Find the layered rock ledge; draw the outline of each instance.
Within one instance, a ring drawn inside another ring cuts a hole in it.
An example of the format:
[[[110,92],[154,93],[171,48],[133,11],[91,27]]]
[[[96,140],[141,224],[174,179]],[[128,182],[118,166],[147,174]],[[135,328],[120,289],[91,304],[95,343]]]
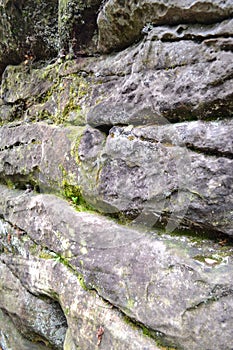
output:
[[[1,78],[0,121],[0,349],[5,350],[149,349],[154,350],[232,350],[233,298],[232,274],[233,270],[233,140],[233,81],[233,1],[176,1],[69,0],[30,2],[4,0],[0,4],[0,72]]]
[[[5,297],[2,291],[2,308],[16,320],[22,318],[21,308],[14,314],[9,301],[9,293],[13,297],[18,290],[23,294],[17,300],[30,305],[35,303],[40,313],[58,313],[44,325],[43,330],[38,329],[40,321],[34,321],[34,331],[52,344],[57,320],[63,315],[56,304],[50,303],[42,296],[51,298],[59,302],[66,317],[72,339],[76,346],[87,350],[94,342],[94,327],[103,323],[106,329],[103,339],[103,348],[126,348],[127,344],[123,338],[124,325],[117,334],[105,321],[105,317],[119,317],[119,325],[124,314],[146,327],[153,337],[161,338],[164,344],[194,349],[207,348],[228,348],[232,346],[231,328],[232,318],[232,289],[231,276],[233,267],[232,248],[227,249],[218,244],[205,240],[196,241],[192,239],[160,235],[155,231],[145,232],[121,226],[110,220],[91,213],[78,213],[64,201],[52,195],[37,195],[14,191],[1,187],[1,195],[0,210],[2,219],[12,225],[2,223],[1,237],[3,253],[1,254],[3,285],[10,290]],[[85,316],[85,304],[98,303],[100,297],[100,307],[111,311],[92,311],[99,317],[91,326],[85,323],[92,317],[89,313]],[[133,337],[143,344],[143,337],[136,328]],[[75,337],[77,326],[79,335],[91,333],[90,339]],[[155,349],[156,345],[148,339],[143,346],[148,342],[149,348]],[[58,323],[60,338],[63,332],[60,324],[65,323],[64,319]],[[210,335],[214,343],[212,347],[204,333]],[[86,290],[85,293],[77,283],[78,279]],[[13,274],[11,280],[7,279],[10,270]],[[18,285],[20,281],[24,288],[23,293]],[[40,297],[36,301],[30,300],[36,296]],[[112,304],[120,313],[111,308]],[[30,319],[26,318],[25,323],[30,323]],[[219,315],[222,320],[219,327]],[[88,289],[93,291],[89,296]],[[113,343],[109,345],[111,337]]]

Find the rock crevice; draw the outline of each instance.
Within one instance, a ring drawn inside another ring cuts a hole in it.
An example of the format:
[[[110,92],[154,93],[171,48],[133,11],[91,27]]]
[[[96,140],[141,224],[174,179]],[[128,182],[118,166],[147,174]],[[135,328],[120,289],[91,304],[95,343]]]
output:
[[[232,350],[233,290],[232,282],[233,262],[233,178],[232,174],[233,160],[232,123],[233,103],[233,1],[121,0],[70,0],[25,2],[4,0],[0,5],[0,66],[1,82],[0,117],[0,349],[5,350],[58,350],[123,349],[174,350]]]

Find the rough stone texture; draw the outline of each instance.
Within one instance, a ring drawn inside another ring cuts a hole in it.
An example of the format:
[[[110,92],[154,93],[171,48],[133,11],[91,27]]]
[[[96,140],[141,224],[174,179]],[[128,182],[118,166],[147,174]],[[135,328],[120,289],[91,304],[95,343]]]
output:
[[[37,344],[33,343],[29,340],[22,336],[22,335],[17,329],[12,321],[8,315],[6,315],[0,308],[0,343],[3,350],[7,349],[8,350],[13,350],[17,349],[24,350],[46,350],[50,349],[48,347],[38,343]]]
[[[29,339],[37,339],[38,343],[40,341],[45,344],[48,342],[50,344],[56,349],[62,349],[64,341],[67,326],[65,317],[60,308],[59,304],[53,301],[47,301],[32,295],[21,285],[19,280],[14,276],[6,265],[1,264],[0,271],[1,269],[1,283],[0,287],[1,291],[1,299],[0,306],[10,317],[13,322],[23,335]]]
[[[73,271],[82,276],[82,282],[87,288],[96,290],[98,294],[132,318],[143,324],[150,329],[156,331],[157,336],[165,343],[187,349],[232,349],[231,327],[232,323],[232,289],[231,276],[233,268],[232,250],[204,240],[196,243],[191,239],[183,238],[181,244],[180,237],[159,236],[154,232],[143,232],[120,226],[110,220],[88,213],[77,213],[63,201],[51,195],[37,195],[18,193],[1,187],[0,215],[24,232],[28,232],[29,236],[37,246],[47,248],[47,255],[57,258],[57,262],[49,260],[41,262],[30,258],[30,248],[24,243],[18,245],[24,247],[26,257],[12,256],[12,254],[2,254],[1,259],[30,291],[36,295],[54,295],[54,291],[64,310],[66,305],[71,310],[67,313],[80,309],[77,305],[73,306],[69,304],[76,297],[73,288],[67,289],[66,284],[70,284],[71,280],[61,276],[62,263],[69,266]],[[68,317],[68,326],[72,326]],[[7,246],[3,239],[3,246]],[[109,348],[106,344],[105,349]]]
[[[79,148],[81,175],[80,182],[83,194],[93,205],[107,213],[125,212],[129,216],[135,218],[138,224],[152,226],[168,216],[167,230],[177,228],[179,220],[185,226],[190,227],[194,226],[205,230],[219,231],[233,236],[233,195],[233,181],[232,177],[233,159],[233,145],[232,141],[233,125],[232,121],[212,122],[202,122],[198,121],[171,125],[141,127],[137,128],[129,127],[113,127],[110,131],[105,144],[102,149],[102,133],[90,128],[85,133],[81,140]]]
[[[233,183],[232,178],[233,146],[232,139],[233,83],[233,10],[232,1],[121,0],[61,0],[56,2],[0,1],[0,72],[1,76],[0,124],[0,349],[5,350],[51,349],[78,350],[101,349],[232,350],[233,299],[232,290]]]
[[[231,120],[213,122],[204,122],[198,121],[160,126],[136,127],[112,127],[107,138],[101,131],[91,128],[73,127],[65,128],[47,125],[43,123],[3,126],[0,130],[0,178],[7,184],[13,187],[24,189],[29,185],[41,192],[51,192],[60,193],[69,197],[82,195],[96,209],[108,214],[123,213],[130,218],[135,219],[134,223],[152,227],[161,221],[168,231],[180,227],[194,228],[208,231],[213,235],[218,232],[233,235],[232,226],[233,199],[232,188],[233,145],[232,140],[233,124]]]
[[[41,192],[66,192],[67,186],[71,189],[73,186],[78,191],[79,173],[76,158],[76,154],[80,138],[83,131],[83,127],[72,127],[66,128],[51,126],[41,123],[34,124],[24,124],[5,126],[0,129],[0,176],[1,180],[10,186],[27,189],[26,185],[30,185],[37,190]]]
[[[70,53],[75,57],[78,55],[92,54],[97,51],[97,16],[100,5],[102,2],[102,0],[70,0],[66,1],[62,0],[59,0],[59,28],[60,46],[61,54],[64,55]]]
[[[97,16],[102,0],[90,0],[86,1],[78,0],[70,0],[36,1],[26,0],[28,1],[3,0],[0,4],[0,75],[2,74],[6,66],[10,64],[18,64],[24,61],[25,65],[30,67],[35,61],[46,60],[56,57],[59,51],[62,59],[67,55],[74,57],[82,55],[92,55],[97,52],[97,42],[98,38],[97,29]]]
[[[33,1],[29,0],[25,1],[3,0],[0,4],[0,76],[7,64],[17,64],[23,61],[31,61],[51,58],[55,56],[58,50],[58,40],[57,31],[58,25],[57,15],[58,5],[56,0],[50,1]]]
[[[99,36],[99,45],[102,50],[106,51],[122,49],[137,40],[153,26],[168,25],[174,25],[182,23],[187,24],[199,23],[200,24],[211,24],[232,17],[233,13],[233,5],[231,0],[224,1],[218,0],[212,1],[198,0],[178,0],[160,1],[142,0],[138,1],[130,0],[126,1],[118,0],[111,0],[106,2],[98,18]]]
[[[0,116],[3,123],[9,122],[23,118],[26,122],[46,120],[50,123],[61,124],[84,125],[86,121],[86,114],[88,105],[92,95],[91,89],[93,78],[81,70],[84,64],[82,60],[76,63],[71,61],[59,64],[53,64],[41,69],[29,69],[23,65],[17,66],[8,66],[4,72],[1,91],[2,100],[0,106]]]
[[[2,85],[2,106],[0,106],[0,113],[7,121],[24,116],[28,120],[37,120],[46,119],[58,123],[84,124],[87,116],[87,122],[94,127],[104,125],[129,124],[140,125],[173,122],[196,119],[206,120],[220,118],[231,118],[233,107],[232,75],[233,69],[232,39],[219,37],[206,39],[200,43],[189,39],[185,40],[185,46],[182,40],[171,42],[167,41],[153,40],[153,30],[144,40],[135,46],[120,53],[103,59],[92,58],[88,60],[80,59],[71,63],[49,66],[44,69],[33,69],[29,72],[23,67],[9,67],[5,72]],[[199,35],[206,32],[200,28]]]
[[[98,66],[98,73],[101,81],[107,74],[106,90],[100,91],[101,101],[90,109],[87,120],[93,126],[103,125],[132,124],[136,125],[164,123],[164,118],[171,122],[196,119],[202,119],[206,120],[220,118],[227,118],[232,116],[233,105],[232,76],[233,69],[232,38],[207,38],[199,44],[198,37],[205,34],[205,29],[199,28],[199,32],[193,40],[163,41],[157,40],[156,33],[154,38],[153,30],[137,45],[105,60],[104,64]]]
[[[93,291],[84,290],[84,281],[78,270],[62,255],[63,245],[72,243],[61,234],[60,241],[53,251],[40,245],[35,244],[34,238],[24,234],[19,235],[16,228],[0,221],[1,249],[8,251],[8,255],[2,254],[1,257],[4,262],[1,267],[2,284],[5,288],[0,290],[1,302],[7,310],[10,319],[15,319],[16,315],[12,312],[12,308],[15,303],[11,304],[7,301],[17,298],[17,316],[29,322],[24,312],[30,308],[34,308],[32,314],[34,331],[27,335],[32,341],[30,350],[40,339],[50,345],[54,345],[50,338],[57,332],[64,337],[65,323],[62,328],[62,320],[66,317],[68,325],[64,345],[64,350],[79,349],[98,349],[96,335],[100,326],[104,326],[104,333],[101,343],[101,349],[140,349],[144,347],[149,350],[159,350],[154,341],[144,336],[142,330],[135,325],[131,326],[130,321],[125,318],[122,313],[100,297]],[[54,200],[55,207],[61,207],[62,202],[54,197],[49,197]],[[63,316],[56,306],[59,302],[64,312]],[[7,240],[6,231],[11,233],[11,242]],[[58,311],[58,316],[55,320],[50,316]],[[66,207],[71,214],[75,220],[75,212]],[[56,252],[58,246],[62,241],[62,249],[58,249],[60,253]],[[44,349],[38,345],[35,345],[35,350]],[[19,279],[26,288],[21,289]],[[81,218],[77,218],[77,225],[82,222]],[[45,314],[45,308],[51,308]],[[52,324],[48,324],[47,316]],[[49,214],[48,219],[54,220]],[[4,334],[9,334],[6,329]],[[52,346],[56,349],[61,347]],[[58,302],[52,303],[54,299]],[[38,301],[36,297],[41,297]],[[15,276],[8,269],[13,272]]]

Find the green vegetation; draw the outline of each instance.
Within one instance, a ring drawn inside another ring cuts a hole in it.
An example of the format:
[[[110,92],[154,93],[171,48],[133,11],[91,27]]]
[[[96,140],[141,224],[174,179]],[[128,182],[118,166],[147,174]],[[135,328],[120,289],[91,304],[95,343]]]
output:
[[[81,189],[79,185],[75,184],[74,178],[74,174],[70,173],[67,173],[63,167],[61,167],[62,172],[63,176],[62,185],[61,183],[62,190],[61,192],[62,196],[66,198],[73,205],[76,210],[76,211],[83,212],[81,211],[95,212],[96,214],[96,210],[86,201],[82,195],[82,193]]]
[[[173,346],[174,345],[171,346],[167,344],[165,344],[165,342],[163,338],[163,334],[159,332],[152,330],[151,330],[147,327],[141,323],[137,322],[133,319],[126,315],[123,315],[123,319],[125,323],[129,325],[130,327],[136,331],[137,330],[143,334],[145,336],[150,338],[155,341],[158,347],[162,350],[174,350],[178,349]]]
[[[76,210],[76,211],[81,212],[87,211],[88,212],[96,213],[96,212],[95,208],[90,205],[83,197],[80,191],[78,194],[75,189],[75,194],[77,195],[74,195],[74,192],[70,192],[69,190],[69,194],[67,197],[67,195],[65,196],[72,204]],[[77,186],[76,189],[78,188]]]

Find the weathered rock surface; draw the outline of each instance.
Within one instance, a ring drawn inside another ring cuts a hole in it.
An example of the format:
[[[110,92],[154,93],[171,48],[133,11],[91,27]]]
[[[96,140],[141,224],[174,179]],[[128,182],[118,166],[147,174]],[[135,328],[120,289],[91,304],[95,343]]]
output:
[[[101,59],[97,58],[81,59],[69,64],[54,65],[47,67],[43,70],[33,69],[29,73],[24,66],[14,68],[10,66],[5,72],[2,85],[2,95],[3,103],[0,109],[0,115],[3,115],[2,120],[10,121],[14,118],[24,117],[30,120],[50,119],[54,122],[61,123],[68,122],[77,125],[86,121],[93,126],[110,126],[118,124],[130,124],[139,125],[164,123],[164,119],[173,122],[196,119],[206,120],[220,118],[228,118],[232,116],[233,104],[232,78],[233,66],[232,39],[219,37],[206,39],[200,43],[190,39],[185,40],[185,46],[182,40],[172,42],[157,40],[153,40],[153,30],[142,42],[133,47],[115,55]],[[13,103],[15,110],[6,112]],[[200,30],[199,35],[206,32]]]
[[[233,230],[233,124],[232,120],[233,102],[233,1],[180,1],[60,0],[55,1],[0,1],[0,67],[1,81],[0,116],[0,349],[5,350],[52,349],[56,350],[123,349],[232,350],[233,300],[232,290],[233,254],[232,242]]]
[[[1,121],[4,123],[16,120],[34,121],[47,120],[51,123],[60,124],[84,125],[86,121],[86,113],[92,96],[93,78],[84,72],[84,62],[81,58],[80,62],[69,61],[62,64],[55,64],[49,65],[43,69],[34,69],[28,70],[24,65],[14,66],[8,66],[5,71],[3,76],[1,92],[2,101],[0,105],[0,111]]]
[[[102,150],[102,133],[90,128],[86,131],[80,142],[79,150],[81,171],[80,183],[84,195],[90,202],[108,213],[124,212],[129,216],[136,217],[135,223],[152,226],[166,217],[168,222],[167,229],[175,229],[179,221],[190,227],[195,226],[206,230],[223,232],[232,235],[233,209],[233,181],[232,177],[233,161],[233,145],[232,140],[233,124],[231,120],[221,122],[192,122],[170,125],[141,127],[137,128],[129,127],[112,127]]]
[[[108,214],[124,213],[129,217],[136,220],[135,223],[152,227],[162,221],[168,231],[178,227],[192,227],[204,230],[232,235],[233,206],[232,187],[232,171],[233,145],[232,140],[233,124],[231,120],[214,122],[193,122],[144,127],[112,127],[107,138],[101,131],[91,128],[54,126],[43,123],[3,126],[0,130],[0,177],[3,182],[14,187],[25,189],[30,185],[41,192],[51,192],[60,193],[69,197],[82,195],[96,209]]]
[[[73,127],[65,128],[48,125],[41,123],[35,124],[27,124],[4,126],[0,129],[0,177],[2,181],[18,188],[22,188],[26,189],[26,185],[30,185],[41,192],[61,192],[67,190],[67,186],[71,189],[77,187],[78,192],[79,175],[76,157],[80,137],[83,131],[83,127]]]
[[[46,59],[56,56],[58,49],[58,38],[57,34],[58,22],[58,18],[57,14],[58,10],[58,5],[57,1],[33,1],[29,0],[25,1],[3,0],[0,4],[0,76],[8,64],[18,64],[23,61],[30,61]]]
[[[198,43],[198,35],[204,35],[205,30],[200,29],[198,34],[194,40],[188,39],[184,41],[178,40],[173,42],[157,40],[156,33],[153,38],[153,29],[144,40],[135,46],[107,59],[103,65],[98,67],[98,72],[103,82],[103,76],[108,76],[106,93],[99,93],[103,100],[89,110],[87,121],[94,126],[105,125],[128,124],[140,125],[145,124],[163,123],[163,117],[172,122],[196,119],[202,119],[206,120],[218,118],[228,118],[232,116],[233,105],[232,77],[233,67],[232,38],[210,38]]]
[[[99,8],[103,0],[67,0],[69,1],[59,0],[59,28],[60,46],[61,54],[64,55],[70,53],[74,56],[87,54],[92,55],[97,51],[97,16]]]
[[[92,0],[84,1],[80,0],[38,1],[15,1],[3,0],[0,5],[0,37],[1,41],[0,46],[1,51],[0,56],[0,75],[2,74],[6,66],[10,64],[18,64],[24,61],[26,66],[31,66],[35,61],[46,60],[56,57],[59,52],[62,59],[67,55],[71,57],[86,55],[92,55],[97,52],[98,31],[97,22],[98,11],[103,0]]]
[[[200,24],[209,24],[218,22],[225,19],[231,18],[233,14],[233,6],[231,0],[226,1],[216,0],[214,2],[202,0],[200,1],[187,0],[183,1],[178,0],[160,1],[143,0],[135,2],[134,0],[125,1],[117,0],[111,0],[106,2],[98,18],[99,36],[99,46],[106,51],[117,49],[121,49],[131,44],[143,36],[141,35],[153,26],[168,25],[174,25],[182,23],[187,24],[199,23]]]
[[[24,337],[22,335],[15,326],[10,317],[6,314],[0,309],[0,342],[2,349],[7,349],[12,350],[16,349],[25,350],[31,349],[32,350],[48,350],[48,347],[44,345],[38,343],[36,344],[31,342],[31,341]]]
[[[101,343],[101,349],[126,349],[145,348],[149,350],[159,350],[154,340],[144,336],[142,330],[134,324],[134,329],[120,311],[97,295],[84,289],[85,283],[81,274],[63,255],[63,247],[57,254],[55,245],[53,251],[36,244],[33,238],[21,232],[21,235],[16,231],[20,229],[1,222],[1,249],[8,251],[8,255],[2,254],[1,257],[4,262],[1,266],[1,274],[2,278],[1,285],[5,287],[0,289],[1,301],[11,320],[17,317],[22,318],[27,323],[31,316],[34,325],[30,327],[30,334],[25,334],[31,341],[32,349],[42,349],[44,348],[33,344],[42,341],[54,349],[61,349],[60,344],[53,346],[53,336],[57,332],[64,341],[64,330],[66,330],[64,345],[64,350],[79,349],[98,349],[96,335],[100,326],[104,327],[104,333]],[[70,242],[62,234],[60,243],[65,244]],[[61,201],[51,196],[54,201],[55,206],[60,206]],[[12,300],[17,299],[17,312],[13,308]],[[27,318],[25,313],[32,307],[32,315]],[[7,233],[11,232],[11,241],[7,241]],[[26,346],[22,346],[21,350],[28,349],[26,339],[25,340]],[[19,288],[20,280],[26,288]],[[57,312],[57,318],[50,317]],[[63,314],[58,307],[60,302]],[[2,334],[9,334],[7,330]],[[69,328],[64,321],[65,317]],[[23,274],[19,273],[22,268]],[[75,215],[71,208],[71,213]],[[79,221],[77,216],[77,226]]]
[[[30,259],[30,247],[26,242],[26,236],[22,236],[22,241],[14,242],[16,253],[22,249],[21,257],[10,254],[2,254],[1,259],[28,290],[35,295],[55,296],[61,302],[63,310],[68,306],[68,323],[70,327],[69,312],[80,312],[78,305],[70,305],[71,301],[75,302],[76,294],[72,288],[67,292],[66,284],[72,283],[74,276],[70,279],[60,276],[64,272],[68,273],[67,267],[63,267],[62,262],[68,266],[81,277],[87,288],[96,290],[99,295],[131,317],[157,333],[163,342],[187,349],[223,349],[231,349],[233,344],[231,335],[232,315],[232,281],[231,277],[233,266],[232,249],[226,250],[217,244],[206,241],[196,242],[183,238],[181,244],[179,237],[159,236],[154,232],[143,232],[120,226],[110,220],[88,213],[77,213],[63,201],[51,195],[36,195],[10,191],[1,186],[0,214],[3,218],[27,234],[37,247],[46,248],[47,257],[57,258],[57,262],[50,259],[45,261]],[[7,238],[2,231],[3,250],[7,250]],[[12,231],[12,240],[15,240],[15,235]],[[211,337],[212,345],[208,343]]]
[[[67,326],[65,317],[57,302],[50,300],[47,301],[32,295],[21,285],[19,280],[14,276],[6,265],[1,264],[0,271],[1,269],[1,283],[0,287],[1,291],[1,297],[0,306],[10,317],[13,322],[23,335],[29,339],[36,338],[46,344],[48,342],[56,349],[62,349],[64,341]]]

